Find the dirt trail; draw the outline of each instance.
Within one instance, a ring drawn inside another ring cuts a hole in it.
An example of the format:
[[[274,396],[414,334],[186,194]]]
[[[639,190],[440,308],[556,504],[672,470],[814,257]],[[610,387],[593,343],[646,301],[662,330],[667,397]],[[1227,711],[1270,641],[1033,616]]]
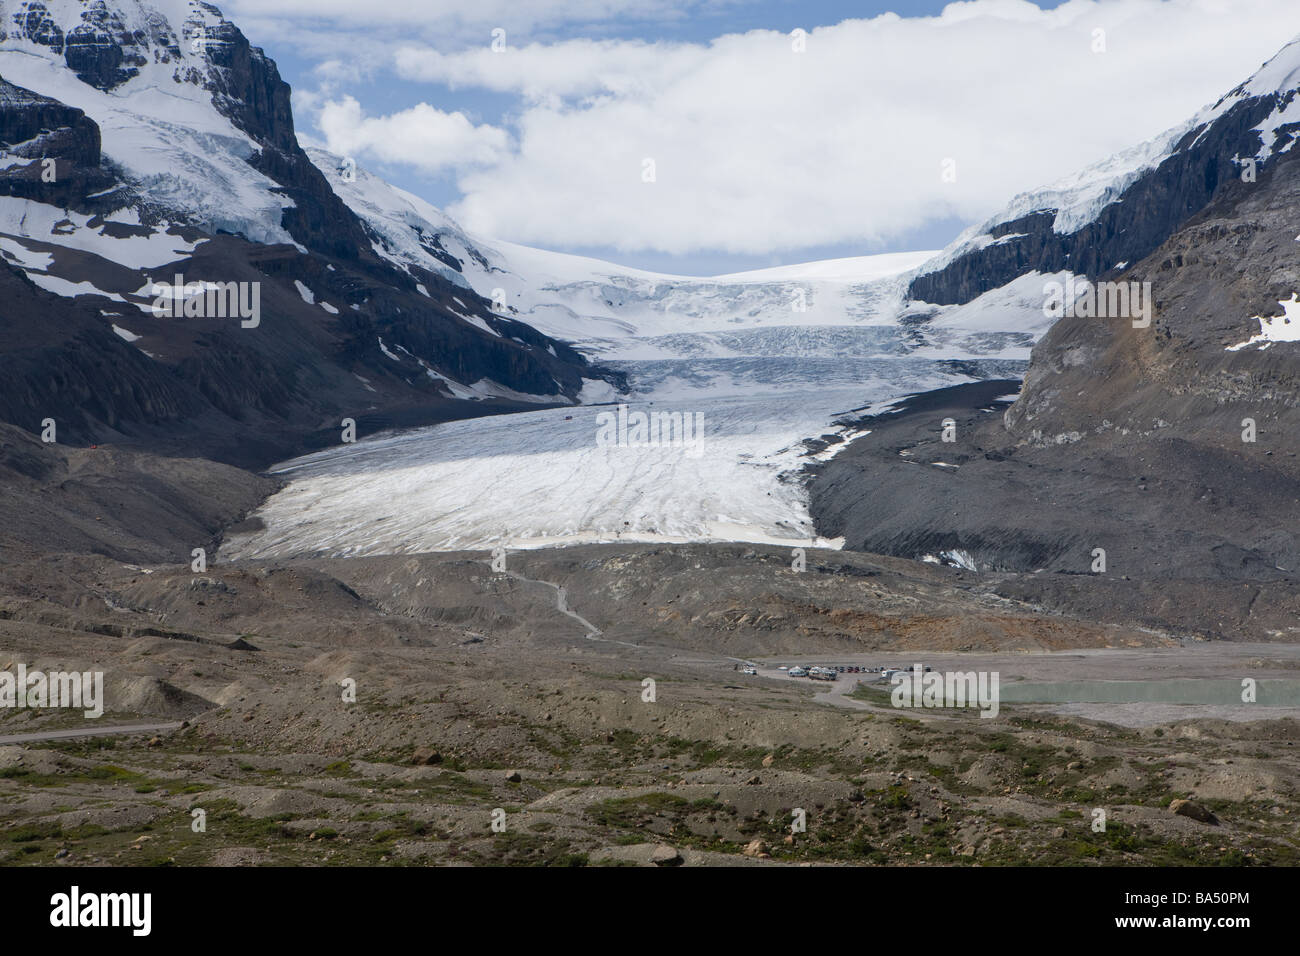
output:
[[[61,739],[165,731],[181,728],[181,721],[174,722],[109,726],[92,729],[76,729],[0,735],[0,745],[13,744],[22,744]]]
[[[586,629],[585,638],[589,640],[605,642],[630,647],[640,648],[642,645],[604,638],[600,630],[580,615],[568,607],[567,600],[567,592],[564,586],[552,582],[529,578],[519,573],[507,570],[502,573],[515,580],[525,583],[545,586],[553,589],[556,593],[556,610],[576,621]]]

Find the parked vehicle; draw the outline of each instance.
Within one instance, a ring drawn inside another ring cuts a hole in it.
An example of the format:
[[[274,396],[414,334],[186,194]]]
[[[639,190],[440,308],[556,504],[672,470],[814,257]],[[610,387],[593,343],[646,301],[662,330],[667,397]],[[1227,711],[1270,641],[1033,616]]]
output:
[[[800,677],[808,676],[808,671],[804,668],[799,666],[796,666],[789,668],[788,672],[789,676]]]

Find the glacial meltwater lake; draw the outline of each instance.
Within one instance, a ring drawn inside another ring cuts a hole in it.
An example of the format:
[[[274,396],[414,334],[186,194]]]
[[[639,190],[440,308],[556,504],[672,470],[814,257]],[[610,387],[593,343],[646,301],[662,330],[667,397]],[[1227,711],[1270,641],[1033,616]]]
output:
[[[1254,702],[1243,701],[1243,680],[1233,678],[1213,679],[1182,679],[1114,681],[1102,680],[1054,682],[1003,682],[1000,687],[1000,698],[1002,703],[1043,703],[1050,704],[1073,703],[1147,703],[1226,706],[1300,707],[1300,680],[1272,679],[1254,681]]]

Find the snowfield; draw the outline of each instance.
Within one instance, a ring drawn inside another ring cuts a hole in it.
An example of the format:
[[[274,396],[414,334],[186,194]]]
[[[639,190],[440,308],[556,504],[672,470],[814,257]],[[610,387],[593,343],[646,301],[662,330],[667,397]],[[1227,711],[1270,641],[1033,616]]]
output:
[[[46,270],[53,262],[53,252],[61,248],[84,252],[133,270],[159,267],[191,254],[204,240],[189,242],[166,231],[171,225],[163,223],[144,234],[114,235],[107,220],[92,228],[92,217],[30,200],[0,196],[0,248],[14,264],[28,270]],[[29,247],[42,244],[48,248],[36,250]]]
[[[910,272],[936,254],[930,251],[885,254],[806,263],[712,277],[670,275],[629,268],[593,258],[548,251],[470,235],[438,208],[388,183],[347,159],[315,147],[305,151],[342,199],[379,237],[374,250],[401,268],[415,267],[436,273],[499,304],[497,311],[600,357],[642,357],[641,344],[658,336],[755,328],[863,325],[895,326],[904,307],[903,295]],[[460,264],[459,271],[448,264],[448,256]]]
[[[1272,344],[1280,342],[1300,342],[1300,301],[1294,292],[1289,300],[1278,300],[1284,312],[1281,316],[1271,317],[1255,316],[1254,319],[1260,323],[1261,331],[1246,341],[1226,347],[1225,351],[1238,351],[1253,345],[1262,350],[1269,348]]]

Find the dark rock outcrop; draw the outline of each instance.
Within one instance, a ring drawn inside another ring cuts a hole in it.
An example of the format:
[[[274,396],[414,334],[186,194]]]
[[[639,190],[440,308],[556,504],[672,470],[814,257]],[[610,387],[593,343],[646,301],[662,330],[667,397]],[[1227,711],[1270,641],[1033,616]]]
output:
[[[168,318],[140,310],[148,299],[123,304],[93,295],[70,300],[38,289],[20,270],[0,264],[0,419],[38,433],[45,418],[55,419],[61,444],[128,443],[171,454],[202,455],[246,467],[258,467],[339,440],[341,419],[356,419],[360,437],[386,427],[415,425],[537,406],[507,400],[457,401],[431,370],[469,384],[484,378],[561,401],[582,386],[583,359],[557,343],[554,356],[540,333],[507,320],[496,320],[503,333],[495,336],[460,320],[448,320],[440,302],[336,265],[334,270],[288,246],[265,247],[232,237],[216,237],[156,278],[168,282],[171,268],[190,276],[260,284],[262,316],[256,328],[243,328],[238,318]],[[99,264],[100,271],[81,272],[98,287],[128,295],[149,281],[144,275]],[[336,315],[303,300],[294,282],[305,280],[322,300],[336,303]],[[386,358],[376,345],[381,337],[400,353],[402,362]],[[96,262],[78,260],[83,270]]]
[[[0,159],[0,195],[8,195],[69,208],[89,208],[85,198],[112,185],[113,177],[101,167],[101,142],[99,127],[80,110],[0,79],[0,149],[11,158]]]

